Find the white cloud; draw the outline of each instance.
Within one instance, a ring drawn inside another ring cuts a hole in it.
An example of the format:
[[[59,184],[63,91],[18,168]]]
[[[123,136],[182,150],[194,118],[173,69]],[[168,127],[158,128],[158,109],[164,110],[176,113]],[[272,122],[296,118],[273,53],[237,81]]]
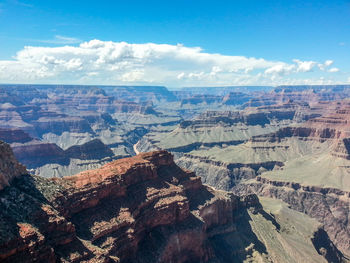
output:
[[[332,73],[339,72],[339,69],[335,67],[331,68],[327,71]]]
[[[282,64],[278,64],[265,70],[265,74],[277,74],[281,76],[284,75],[291,73],[296,67],[295,65],[291,65],[284,63],[280,63]]]
[[[294,59],[293,61],[297,64],[297,72],[309,72],[313,70],[313,69],[317,64],[316,62],[312,61],[302,61],[298,59]]]
[[[196,79],[199,80],[204,80],[202,79],[206,78],[206,74],[203,72],[196,73],[192,72],[194,73],[189,73],[188,76],[188,78],[196,80]]]
[[[185,77],[185,73],[183,72],[181,72],[181,73],[177,75],[177,79],[181,80],[182,79]]]
[[[319,69],[323,71],[327,69],[326,68],[330,67],[334,62],[333,60],[327,60],[323,63],[319,63],[318,65]]]
[[[306,76],[305,74],[315,74],[314,70],[328,67],[334,63],[330,60],[321,63],[296,59],[291,63],[280,61],[273,61],[259,58],[240,56],[230,56],[214,53],[206,53],[199,47],[187,47],[182,44],[174,45],[149,43],[141,44],[131,44],[124,42],[118,42],[94,40],[82,43],[78,46],[67,45],[79,40],[56,35],[55,40],[65,42],[66,46],[54,47],[35,47],[29,46],[19,51],[13,60],[0,60],[0,82],[7,83],[57,83],[98,84],[145,84],[149,83],[174,86],[195,85],[272,85],[301,82],[319,81],[319,76],[315,77]],[[331,68],[329,72],[335,72],[335,68]]]
[[[334,62],[331,60],[326,60],[324,63],[324,64],[326,67],[331,66]]]
[[[119,79],[125,82],[129,82],[140,81],[142,80],[144,76],[144,72],[140,70],[134,70],[136,71],[132,71],[124,73]]]

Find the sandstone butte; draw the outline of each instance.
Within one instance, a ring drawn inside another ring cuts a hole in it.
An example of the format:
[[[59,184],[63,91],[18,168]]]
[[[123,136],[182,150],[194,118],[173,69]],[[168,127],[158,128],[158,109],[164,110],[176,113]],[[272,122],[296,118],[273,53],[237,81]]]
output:
[[[241,198],[229,193],[215,190],[202,184],[200,178],[191,172],[180,169],[173,161],[173,156],[165,151],[140,154],[131,158],[122,159],[106,164],[102,168],[83,172],[69,177],[49,179],[28,175],[24,167],[17,162],[7,144],[1,143],[0,153],[8,156],[1,156],[0,226],[0,262],[155,262],[206,262],[217,259],[219,255],[215,252],[213,240],[209,237],[232,232],[235,228],[233,216],[235,211],[249,207],[259,206],[259,202],[255,194]],[[3,173],[12,174],[14,177],[5,177]]]

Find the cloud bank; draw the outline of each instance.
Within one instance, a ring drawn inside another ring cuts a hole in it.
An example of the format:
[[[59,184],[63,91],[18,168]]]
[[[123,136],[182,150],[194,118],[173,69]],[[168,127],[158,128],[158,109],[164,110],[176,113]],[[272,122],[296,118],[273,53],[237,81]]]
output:
[[[306,61],[295,59],[289,63],[281,61],[273,61],[259,58],[240,56],[230,56],[213,53],[207,53],[198,47],[187,47],[180,44],[176,45],[147,43],[143,44],[133,44],[122,42],[92,40],[82,43],[78,46],[68,45],[57,47],[38,47],[28,46],[18,52],[12,60],[0,60],[0,83],[51,83],[74,84],[99,84],[114,85],[118,84],[137,85],[145,84],[152,85],[184,86],[239,85],[268,85],[291,84],[320,84],[333,83],[332,76],[340,70],[335,67],[330,68],[333,64],[332,59],[324,62]],[[69,42],[75,39],[62,39]],[[325,76],[329,76],[328,80]]]

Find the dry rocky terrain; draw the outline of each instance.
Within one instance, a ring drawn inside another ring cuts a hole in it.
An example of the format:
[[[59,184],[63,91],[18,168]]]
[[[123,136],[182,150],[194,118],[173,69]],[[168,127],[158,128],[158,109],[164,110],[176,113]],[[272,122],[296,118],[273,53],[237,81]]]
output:
[[[0,85],[0,141],[0,164],[0,262],[348,262],[350,254],[350,100],[350,85],[258,87],[215,87],[185,88],[172,92],[164,87],[22,85]]]
[[[203,185],[200,179],[194,173],[183,170],[174,163],[172,155],[165,151],[146,153],[109,163],[98,169],[85,171],[73,176],[49,179],[28,175],[10,152],[1,159],[1,167],[13,166],[12,171],[2,168],[1,172],[13,175],[11,179],[8,175],[6,185],[0,192],[0,262],[225,262],[238,261],[279,262],[287,256],[289,262],[303,262],[303,258],[310,257],[310,262],[341,262],[344,258],[330,240],[320,224],[304,215],[297,215],[284,205],[271,200],[264,200],[263,207],[255,194],[241,197]],[[291,218],[289,214],[293,214],[294,222],[287,222]]]

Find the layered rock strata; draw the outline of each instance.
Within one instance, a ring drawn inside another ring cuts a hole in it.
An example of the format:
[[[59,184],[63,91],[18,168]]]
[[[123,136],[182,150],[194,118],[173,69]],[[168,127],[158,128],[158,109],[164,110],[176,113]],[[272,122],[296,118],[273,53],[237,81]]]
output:
[[[191,172],[180,169],[173,161],[172,155],[165,151],[140,154],[132,158],[121,159],[107,164],[99,169],[86,171],[73,176],[56,179],[48,179],[27,175],[19,176],[0,192],[0,262],[7,262],[164,262],[229,262],[251,260],[262,262],[279,262],[285,256],[293,262],[299,262],[308,256],[312,262],[341,262],[343,256],[328,239],[327,234],[318,226],[307,239],[300,234],[290,237],[287,231],[282,229],[278,222],[286,222],[285,212],[280,214],[281,218],[275,218],[263,210],[256,195],[250,195],[240,198],[231,193],[215,190],[202,184],[199,178]],[[17,170],[1,170],[7,173],[16,175],[26,173],[10,155],[3,158],[8,163],[17,166]],[[305,250],[300,252],[285,244],[301,237]],[[273,249],[277,243],[283,254]],[[281,241],[265,241],[270,240],[268,236]]]
[[[190,172],[184,171],[175,165],[171,155],[163,150],[158,152],[141,154],[135,157],[114,161],[97,170],[92,170],[61,179],[46,179],[38,177],[22,176],[0,192],[0,219],[2,223],[0,239],[0,262],[165,262],[206,262],[217,257],[209,237],[233,231],[233,214],[239,207],[254,204],[248,199],[241,200],[237,197],[228,193],[214,190],[201,184],[200,178]]]
[[[303,185],[293,182],[286,182],[270,180],[265,178],[257,177],[256,179],[239,185],[234,189],[236,194],[258,194],[256,195],[279,199],[288,204],[293,209],[304,213],[316,219],[324,225],[324,229],[327,233],[332,241],[341,251],[347,255],[350,255],[350,226],[348,222],[350,211],[350,192],[344,191],[334,188],[329,188]]]

